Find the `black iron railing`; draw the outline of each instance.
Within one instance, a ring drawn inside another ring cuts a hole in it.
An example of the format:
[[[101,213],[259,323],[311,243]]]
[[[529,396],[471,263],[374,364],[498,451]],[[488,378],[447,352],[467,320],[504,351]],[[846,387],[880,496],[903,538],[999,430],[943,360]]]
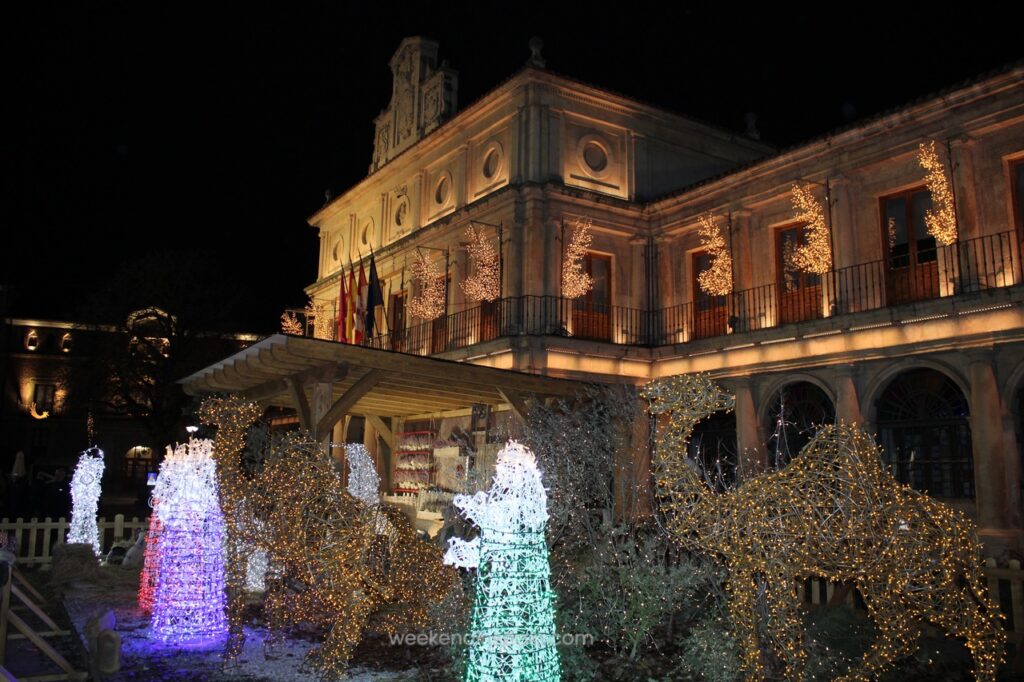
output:
[[[960,241],[948,246],[919,247],[916,253],[896,253],[887,258],[833,270],[817,276],[787,279],[718,297],[700,296],[698,300],[651,311],[548,296],[522,296],[496,300],[389,333],[374,335],[362,343],[369,347],[425,356],[463,348],[499,338],[517,336],[559,336],[631,346],[661,346],[738,333],[743,333],[1015,285],[1022,281],[1019,246],[1014,231]],[[315,325],[299,311],[292,311],[309,337],[315,335]],[[334,321],[319,328],[321,338],[336,338]]]

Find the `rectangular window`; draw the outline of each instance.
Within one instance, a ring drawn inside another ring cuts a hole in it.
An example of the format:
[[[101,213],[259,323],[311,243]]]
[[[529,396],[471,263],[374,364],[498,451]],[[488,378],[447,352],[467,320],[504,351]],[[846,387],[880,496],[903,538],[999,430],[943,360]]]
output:
[[[704,250],[691,254],[691,283],[693,295],[694,323],[693,338],[706,338],[727,334],[728,312],[728,296],[715,296],[708,294],[701,289],[698,279],[699,274],[710,268],[712,259],[710,254]]]
[[[1011,163],[1010,169],[1012,201],[1014,213],[1013,218],[1014,220],[1019,242],[1024,243],[1020,238],[1024,235],[1024,158]]]
[[[611,341],[611,326],[610,321],[612,290],[611,284],[612,272],[612,263],[611,256],[588,252],[583,261],[584,271],[591,276],[593,283],[591,290],[585,295],[573,300],[573,336],[596,340]]]
[[[776,230],[776,262],[779,314],[779,324],[793,323],[822,317],[822,306],[821,275],[804,271],[797,267],[796,253],[807,243],[806,229],[804,225],[797,225]]]
[[[37,413],[50,412],[54,412],[55,390],[55,385],[49,384],[36,384],[34,388],[33,399],[34,406]]]
[[[925,218],[926,212],[932,208],[931,196],[927,189],[916,188],[882,198],[880,209],[883,244],[885,245],[887,280],[887,300],[891,305],[939,297],[938,249],[934,237],[928,234]]]

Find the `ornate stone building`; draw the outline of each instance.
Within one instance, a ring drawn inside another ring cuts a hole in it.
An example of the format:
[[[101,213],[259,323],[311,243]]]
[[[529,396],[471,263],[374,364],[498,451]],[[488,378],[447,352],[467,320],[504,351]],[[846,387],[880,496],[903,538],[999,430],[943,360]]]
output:
[[[538,48],[522,70],[461,111],[456,111],[456,74],[437,62],[437,44],[408,38],[392,60],[393,100],[377,120],[371,174],[310,217],[320,234],[319,277],[306,291],[333,309],[341,274],[373,248],[386,297],[370,346],[555,377],[635,384],[678,373],[709,372],[737,394],[737,411],[702,425],[695,447],[703,457],[726,455],[742,472],[779,463],[799,449],[811,424],[836,419],[866,424],[877,433],[899,478],[976,514],[989,549],[1021,548],[1021,444],[1024,380],[1024,316],[1020,240],[1024,197],[1024,66],[1012,67],[784,151],[545,70]],[[920,145],[933,140],[951,185],[956,220],[954,242],[944,245],[927,228],[934,200],[918,158]],[[501,254],[500,296],[493,302],[468,300],[459,283],[475,271],[465,246],[470,225],[478,226]],[[791,200],[794,183],[810,190],[823,210],[829,231],[828,263],[816,273],[796,267],[792,256],[810,237]],[[731,293],[714,297],[703,292],[696,276],[710,264],[699,234],[700,216],[709,214],[721,225],[732,261]],[[410,317],[408,301],[420,293],[410,273],[418,253],[447,273],[446,313],[431,322]],[[567,242],[578,220],[592,220],[592,243],[582,264],[594,283],[585,297],[562,299],[562,268]]]

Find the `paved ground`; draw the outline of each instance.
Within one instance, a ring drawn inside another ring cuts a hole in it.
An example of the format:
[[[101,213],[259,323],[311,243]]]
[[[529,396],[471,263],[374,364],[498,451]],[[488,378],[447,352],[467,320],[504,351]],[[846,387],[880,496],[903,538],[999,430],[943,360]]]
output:
[[[210,680],[266,682],[316,681],[319,677],[303,665],[304,657],[313,644],[299,639],[287,639],[281,644],[267,645],[267,630],[262,628],[246,628],[246,646],[238,660],[228,665],[223,663],[220,649],[201,651],[182,650],[157,645],[151,641],[148,617],[139,610],[136,603],[138,572],[108,566],[98,575],[88,580],[72,580],[63,586],[65,608],[75,630],[80,634],[89,619],[106,608],[112,609],[116,620],[116,630],[122,637],[122,671],[108,678],[111,682],[168,681],[203,681]],[[415,670],[399,672],[376,672],[356,667],[351,670],[347,679],[356,682],[379,682],[414,679]]]

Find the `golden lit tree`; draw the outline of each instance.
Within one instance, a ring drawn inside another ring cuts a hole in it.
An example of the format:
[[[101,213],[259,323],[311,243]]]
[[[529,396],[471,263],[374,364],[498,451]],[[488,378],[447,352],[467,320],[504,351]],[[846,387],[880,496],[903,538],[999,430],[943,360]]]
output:
[[[415,260],[412,266],[412,277],[418,288],[418,292],[410,299],[409,310],[413,316],[426,320],[434,320],[444,314],[446,306],[446,283],[444,275],[439,272],[435,264],[426,256],[421,251],[417,251]]]
[[[926,172],[926,184],[931,195],[933,207],[926,212],[925,221],[928,232],[941,246],[949,245],[957,241],[957,221],[952,189],[944,166],[937,154],[935,140],[919,144],[918,162]]]
[[[467,277],[460,284],[461,288],[469,299],[476,301],[494,301],[500,296],[500,264],[498,252],[487,238],[483,230],[471,225],[466,232],[469,242],[466,246],[467,252],[474,265],[475,271],[473,275]]]
[[[832,267],[832,258],[829,228],[827,224],[824,208],[815,196],[810,187],[794,184],[792,188],[792,201],[796,219],[804,224],[805,243],[801,244],[793,254],[793,265],[800,270],[816,274],[826,274]]]
[[[591,229],[592,225],[591,219],[585,219],[577,218],[574,224],[573,231],[564,257],[562,273],[562,295],[568,299],[574,299],[583,296],[589,292],[593,285],[593,277],[584,270],[584,260],[592,241]]]
[[[698,284],[703,292],[713,296],[723,296],[732,293],[732,259],[722,226],[710,212],[699,216],[699,234],[703,248],[707,251],[711,259],[710,267],[697,275]]]

